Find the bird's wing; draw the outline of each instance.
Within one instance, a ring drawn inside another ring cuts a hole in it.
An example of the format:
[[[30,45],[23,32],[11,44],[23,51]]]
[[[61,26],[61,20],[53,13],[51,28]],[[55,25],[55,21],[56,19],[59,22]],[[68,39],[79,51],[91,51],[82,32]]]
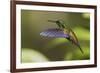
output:
[[[63,38],[66,38],[70,36],[68,34],[64,34],[63,30],[58,28],[51,28],[53,29],[48,29],[40,33],[40,35],[48,37]]]
[[[81,47],[80,46],[79,42],[75,34],[71,29],[70,31],[70,35],[69,33],[71,41],[76,45],[77,45],[82,53],[84,53]]]
[[[79,43],[77,37],[72,29],[70,29],[70,33],[69,33],[71,41],[75,43],[75,44],[78,43]]]

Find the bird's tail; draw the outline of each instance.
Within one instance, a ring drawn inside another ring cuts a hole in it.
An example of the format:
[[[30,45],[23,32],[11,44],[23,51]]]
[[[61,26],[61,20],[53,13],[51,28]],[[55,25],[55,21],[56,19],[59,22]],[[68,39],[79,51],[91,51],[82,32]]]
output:
[[[82,54],[84,54],[84,53],[81,47],[80,46],[79,44],[78,46]]]

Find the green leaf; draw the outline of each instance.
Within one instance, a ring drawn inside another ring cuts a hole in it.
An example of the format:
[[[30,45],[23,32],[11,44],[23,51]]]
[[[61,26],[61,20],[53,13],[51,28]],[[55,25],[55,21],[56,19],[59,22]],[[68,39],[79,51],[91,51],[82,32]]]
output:
[[[28,48],[22,48],[22,58],[21,56],[22,60],[22,63],[26,63],[37,62],[44,62],[49,61],[48,58],[41,53],[35,50]]]

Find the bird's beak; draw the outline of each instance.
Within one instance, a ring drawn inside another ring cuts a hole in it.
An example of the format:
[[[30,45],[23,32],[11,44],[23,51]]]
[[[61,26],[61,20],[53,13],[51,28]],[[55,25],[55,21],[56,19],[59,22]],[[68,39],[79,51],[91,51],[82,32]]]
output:
[[[48,22],[51,22],[56,23],[58,21],[54,20],[48,20]]]

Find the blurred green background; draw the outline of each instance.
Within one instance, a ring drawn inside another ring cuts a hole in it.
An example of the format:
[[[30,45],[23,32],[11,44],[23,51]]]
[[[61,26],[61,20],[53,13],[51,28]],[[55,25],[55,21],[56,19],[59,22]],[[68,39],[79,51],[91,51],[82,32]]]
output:
[[[83,60],[90,59],[90,15],[89,13],[85,13],[61,12],[44,11],[26,10],[21,10],[21,51],[22,49],[21,62],[24,63],[39,62],[56,61],[60,61],[77,60]],[[67,40],[63,38],[51,38],[40,36],[40,32],[44,31],[45,29],[56,28],[57,28],[57,25],[55,23],[51,23],[46,20],[59,20],[59,19],[63,20],[68,26],[70,26],[75,33],[77,37],[84,52],[84,54],[82,54],[78,47],[74,45],[70,42]]]

